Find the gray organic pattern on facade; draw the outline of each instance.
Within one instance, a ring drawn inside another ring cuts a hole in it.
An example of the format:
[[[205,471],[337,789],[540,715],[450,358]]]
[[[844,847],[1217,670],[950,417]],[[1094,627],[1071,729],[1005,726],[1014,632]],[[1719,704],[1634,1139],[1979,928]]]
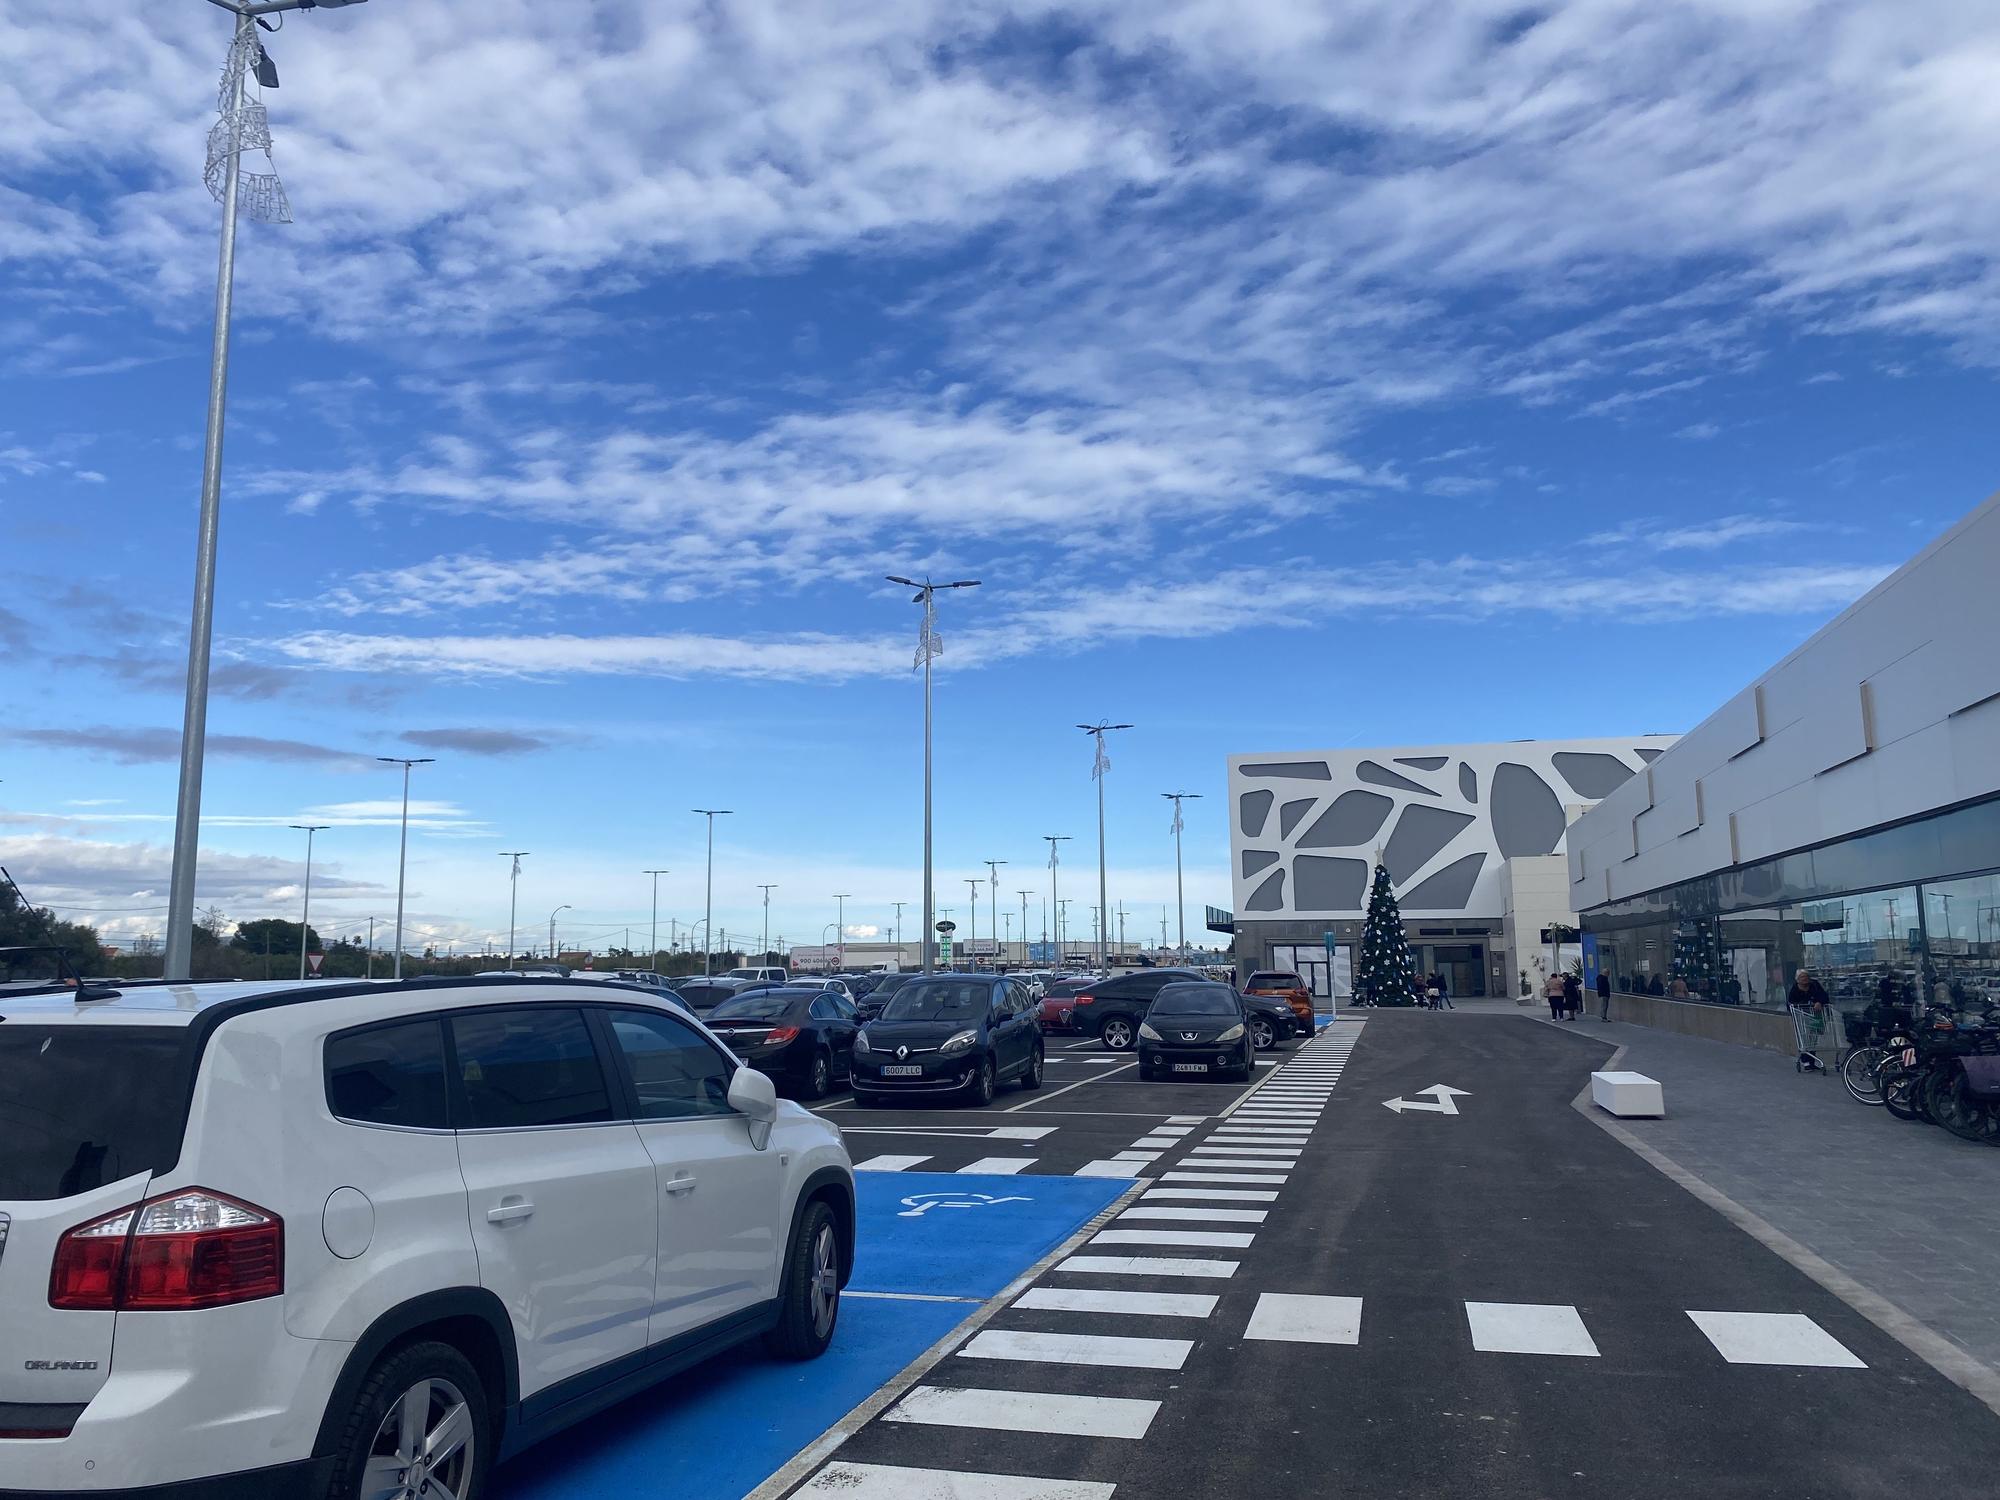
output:
[[[1282,910],[1284,906],[1285,871],[1281,868],[1274,871],[1256,890],[1245,904],[1246,909],[1252,911],[1273,911]]]
[[[1289,838],[1300,819],[1314,806],[1317,799],[1308,797],[1284,803],[1280,809],[1280,822],[1279,835],[1280,839]]]
[[[1641,759],[1649,763],[1658,758],[1664,751],[1660,748],[1639,748],[1636,752]]]
[[[1467,905],[1486,857],[1484,853],[1474,853],[1446,866],[1416,886],[1401,898],[1401,905],[1412,910],[1463,910]]]
[[[1396,764],[1409,766],[1417,770],[1432,771],[1440,769],[1448,763],[1449,756],[1423,756],[1419,757],[1396,757]]]
[[[1555,793],[1533,769],[1515,762],[1502,762],[1493,773],[1489,797],[1489,813],[1496,844],[1503,859],[1551,854],[1562,837],[1565,827],[1563,808]]]
[[[1477,774],[1470,765],[1461,762],[1458,768],[1458,781],[1461,794],[1467,802],[1476,804],[1478,799],[1478,781]]]
[[[1297,841],[1299,848],[1353,847],[1373,838],[1381,829],[1394,805],[1392,799],[1376,793],[1353,789],[1341,794]]]
[[[1552,757],[1552,764],[1557,772],[1579,796],[1593,801],[1602,799],[1635,774],[1633,769],[1611,755],[1592,752],[1555,752]]]
[[[1258,850],[1244,850],[1241,855],[1242,875],[1246,879],[1260,870],[1267,868],[1278,861],[1280,856],[1276,851]]]
[[[1387,844],[1384,861],[1393,882],[1399,885],[1409,880],[1463,829],[1474,821],[1473,815],[1422,804],[1412,804],[1404,809]]]
[[[1438,795],[1433,789],[1424,786],[1372,761],[1362,761],[1355,772],[1357,779],[1375,785],[1430,796]]]
[[[1240,800],[1239,819],[1240,828],[1245,837],[1254,838],[1260,837],[1276,795],[1270,790],[1258,790],[1245,793]]]
[[[1300,910],[1350,910],[1360,907],[1364,901],[1371,868],[1365,860],[1306,855],[1301,854],[1294,859],[1294,904]]]
[[[1240,767],[1241,774],[1247,777],[1281,777],[1289,779],[1320,780],[1331,780],[1331,772],[1326,763],[1316,761],[1251,764]]]

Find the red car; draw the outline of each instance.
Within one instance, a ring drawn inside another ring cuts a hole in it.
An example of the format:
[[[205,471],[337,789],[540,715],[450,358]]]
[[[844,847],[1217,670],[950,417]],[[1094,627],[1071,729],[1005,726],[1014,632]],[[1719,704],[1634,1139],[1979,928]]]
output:
[[[1309,1037],[1315,1026],[1312,996],[1303,979],[1296,973],[1281,971],[1259,971],[1251,974],[1244,987],[1245,993],[1281,1000],[1290,1006]]]
[[[1078,1029],[1073,1018],[1075,995],[1096,981],[1086,976],[1058,980],[1049,984],[1039,1004],[1038,1019],[1042,1032],[1071,1032]]]

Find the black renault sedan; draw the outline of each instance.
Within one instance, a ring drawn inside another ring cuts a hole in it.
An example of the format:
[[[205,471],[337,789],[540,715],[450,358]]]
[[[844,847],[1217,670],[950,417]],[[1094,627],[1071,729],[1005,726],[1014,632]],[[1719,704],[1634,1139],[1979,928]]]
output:
[[[775,988],[738,996],[719,1003],[705,1018],[711,1031],[749,1065],[808,1098],[819,1099],[850,1074],[852,1050],[860,1025],[851,1002],[827,990]]]
[[[1039,1087],[1043,1078],[1044,1047],[1027,986],[1016,979],[1000,976],[953,973],[914,976],[893,992],[878,1017],[866,1023],[854,1044],[852,1086],[859,1102],[872,1105],[893,1097],[951,1097],[980,1105],[991,1102],[998,1084],[1017,1079],[1025,1090]]]
[[[1255,1045],[1249,1025],[1250,1017],[1242,996],[1231,986],[1217,981],[1173,982],[1160,990],[1138,1028],[1138,1053],[1142,1077],[1180,1075],[1207,1076],[1234,1074],[1247,1082],[1255,1073]]]

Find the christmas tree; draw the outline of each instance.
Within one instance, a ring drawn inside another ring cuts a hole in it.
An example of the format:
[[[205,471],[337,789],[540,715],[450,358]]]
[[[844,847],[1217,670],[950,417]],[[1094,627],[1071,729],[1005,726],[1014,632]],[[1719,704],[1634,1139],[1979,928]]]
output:
[[[1416,1004],[1416,973],[1387,869],[1377,862],[1364,924],[1354,985],[1356,1000],[1366,1006],[1406,1006]]]

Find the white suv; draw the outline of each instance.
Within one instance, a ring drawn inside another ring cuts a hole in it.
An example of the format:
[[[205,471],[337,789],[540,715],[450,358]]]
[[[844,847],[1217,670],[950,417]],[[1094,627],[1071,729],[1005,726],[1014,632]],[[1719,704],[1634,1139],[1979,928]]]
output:
[[[471,1500],[498,1459],[730,1346],[762,1334],[781,1358],[812,1358],[828,1347],[853,1255],[853,1168],[836,1129],[775,1092],[683,1011],[634,989],[520,977],[390,983],[127,985],[112,993],[54,989],[0,1000],[0,1495]]]

